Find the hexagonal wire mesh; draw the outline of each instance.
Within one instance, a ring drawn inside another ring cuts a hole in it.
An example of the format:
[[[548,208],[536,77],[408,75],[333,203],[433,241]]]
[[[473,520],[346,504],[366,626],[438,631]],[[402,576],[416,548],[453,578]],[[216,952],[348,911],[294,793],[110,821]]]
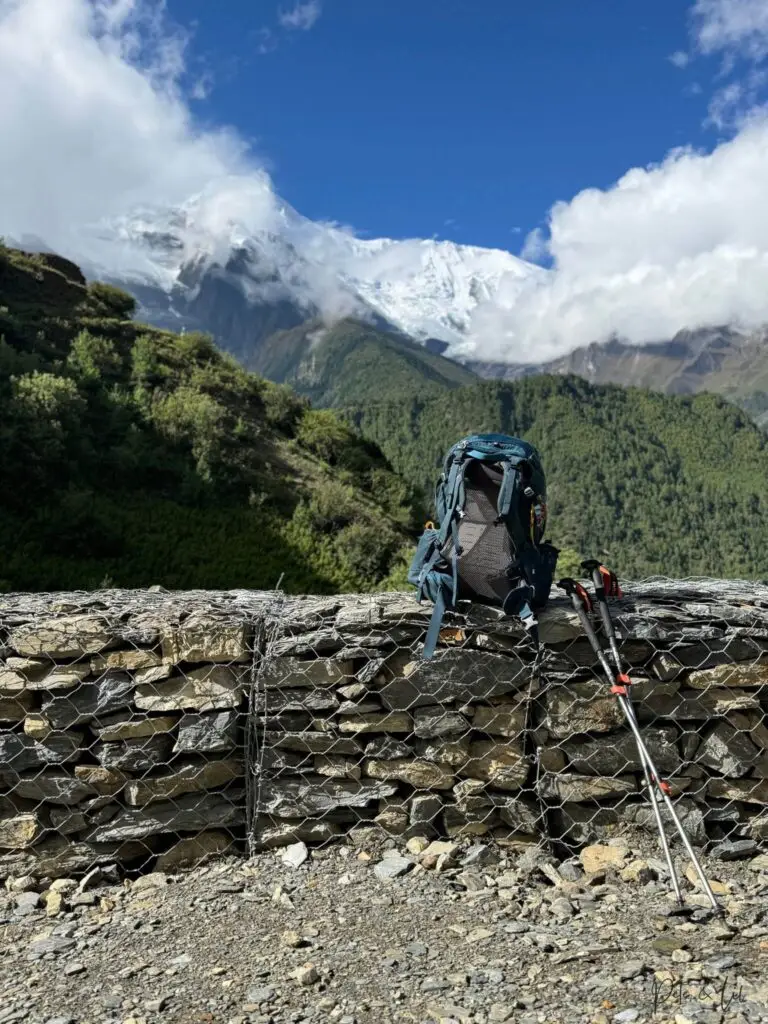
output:
[[[254,852],[300,840],[322,845],[341,835],[362,842],[372,838],[484,837],[503,844],[551,844],[560,851],[636,828],[653,835],[654,820],[632,734],[567,601],[555,598],[541,620],[544,660],[539,676],[532,672],[533,650],[516,623],[480,606],[447,617],[435,660],[419,659],[430,608],[418,606],[411,595],[311,598],[249,592],[213,593],[112,592],[98,595],[8,596],[0,604],[0,875],[71,876],[92,870],[176,869],[226,851]],[[768,837],[768,588],[753,583],[653,580],[632,586],[613,606],[621,650],[634,678],[633,697],[645,742],[660,771],[669,778],[677,810],[694,844],[734,844],[733,852],[748,851]]]
[[[140,870],[152,865],[165,870],[195,863],[212,854],[244,848],[246,833],[245,699],[257,661],[263,617],[257,594],[241,606],[236,595],[116,592],[99,595],[27,595],[5,597],[0,612],[0,876],[73,877],[96,868]]]
[[[303,602],[285,597],[258,675],[250,722],[258,785],[254,794],[252,844],[254,850],[296,840],[322,844],[343,833],[365,842],[377,833],[404,838],[483,837],[505,844],[546,844],[559,854],[625,831],[653,838],[656,824],[633,734],[568,601],[554,599],[540,621],[545,660],[539,674],[532,673],[533,649],[517,623],[481,606],[447,618],[436,659],[425,663],[419,657],[429,612],[400,594],[350,600]],[[668,779],[675,808],[694,846],[719,844],[722,856],[748,853],[768,837],[768,587],[723,581],[654,579],[628,587],[622,600],[611,602],[622,658],[634,681],[631,691],[643,738],[660,774]],[[661,810],[668,836],[679,845],[668,811]]]

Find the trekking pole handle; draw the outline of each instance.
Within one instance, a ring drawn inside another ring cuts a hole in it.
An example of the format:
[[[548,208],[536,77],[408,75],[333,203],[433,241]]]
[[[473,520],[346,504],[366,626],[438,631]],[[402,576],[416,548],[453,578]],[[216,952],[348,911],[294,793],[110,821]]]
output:
[[[585,634],[613,692],[618,693],[626,693],[624,687],[629,681],[626,677],[618,676],[612,668],[604,651],[601,646],[589,616],[592,606],[591,598],[585,588],[579,583],[571,578],[565,578],[556,585],[570,597]]]

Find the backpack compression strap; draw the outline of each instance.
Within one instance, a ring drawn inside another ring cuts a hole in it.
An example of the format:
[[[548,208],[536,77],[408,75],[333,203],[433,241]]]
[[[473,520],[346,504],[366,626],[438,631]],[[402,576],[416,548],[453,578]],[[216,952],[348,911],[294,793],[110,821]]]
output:
[[[458,524],[464,514],[465,494],[465,456],[459,454],[452,464],[442,495],[445,511],[440,527],[434,552],[423,569],[419,597],[426,591],[434,603],[433,612],[424,645],[423,658],[428,659],[434,655],[439,637],[440,628],[446,609],[455,606],[458,592],[458,559],[461,553]],[[451,578],[434,569],[435,565],[442,557],[442,551],[450,536],[452,541]]]

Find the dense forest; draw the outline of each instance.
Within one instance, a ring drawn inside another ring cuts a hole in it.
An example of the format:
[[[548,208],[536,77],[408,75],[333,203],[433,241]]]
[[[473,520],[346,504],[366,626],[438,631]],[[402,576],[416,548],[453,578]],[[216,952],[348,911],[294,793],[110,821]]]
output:
[[[395,468],[412,485],[429,493],[434,485],[435,468],[445,449],[466,433],[494,430],[524,437],[540,448],[548,479],[552,542],[581,554],[606,558],[625,576],[635,578],[652,574],[755,578],[768,576],[768,451],[766,435],[740,409],[709,393],[681,398],[635,388],[590,384],[577,377],[541,376],[510,382],[487,381],[425,398],[370,402],[345,410],[351,422],[380,446]]]
[[[76,266],[56,256],[26,254],[0,245],[0,590],[90,588],[105,584],[131,586],[272,588],[282,576],[286,589],[325,592],[386,586],[391,573],[400,580],[415,528],[412,492],[391,470],[376,445],[364,441],[330,410],[313,410],[306,399],[246,371],[201,334],[176,335],[133,322],[134,298],[106,284],[87,283]]]

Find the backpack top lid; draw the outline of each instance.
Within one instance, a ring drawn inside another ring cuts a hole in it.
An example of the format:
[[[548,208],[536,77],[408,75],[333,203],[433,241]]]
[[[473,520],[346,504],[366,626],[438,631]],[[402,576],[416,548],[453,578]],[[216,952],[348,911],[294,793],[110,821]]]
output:
[[[515,462],[525,461],[541,472],[541,461],[537,449],[527,441],[508,435],[490,433],[484,434],[469,435],[452,446],[446,456],[446,466],[462,455],[484,461],[497,461],[505,459]]]
[[[464,497],[463,469],[458,468],[470,459],[488,464],[497,463],[506,464],[512,469],[518,469],[525,486],[530,486],[539,500],[546,501],[546,479],[538,451],[531,443],[509,435],[489,433],[469,435],[452,446],[445,457],[442,474],[436,488],[435,501],[438,518],[442,521],[445,515],[458,503],[462,506]]]

